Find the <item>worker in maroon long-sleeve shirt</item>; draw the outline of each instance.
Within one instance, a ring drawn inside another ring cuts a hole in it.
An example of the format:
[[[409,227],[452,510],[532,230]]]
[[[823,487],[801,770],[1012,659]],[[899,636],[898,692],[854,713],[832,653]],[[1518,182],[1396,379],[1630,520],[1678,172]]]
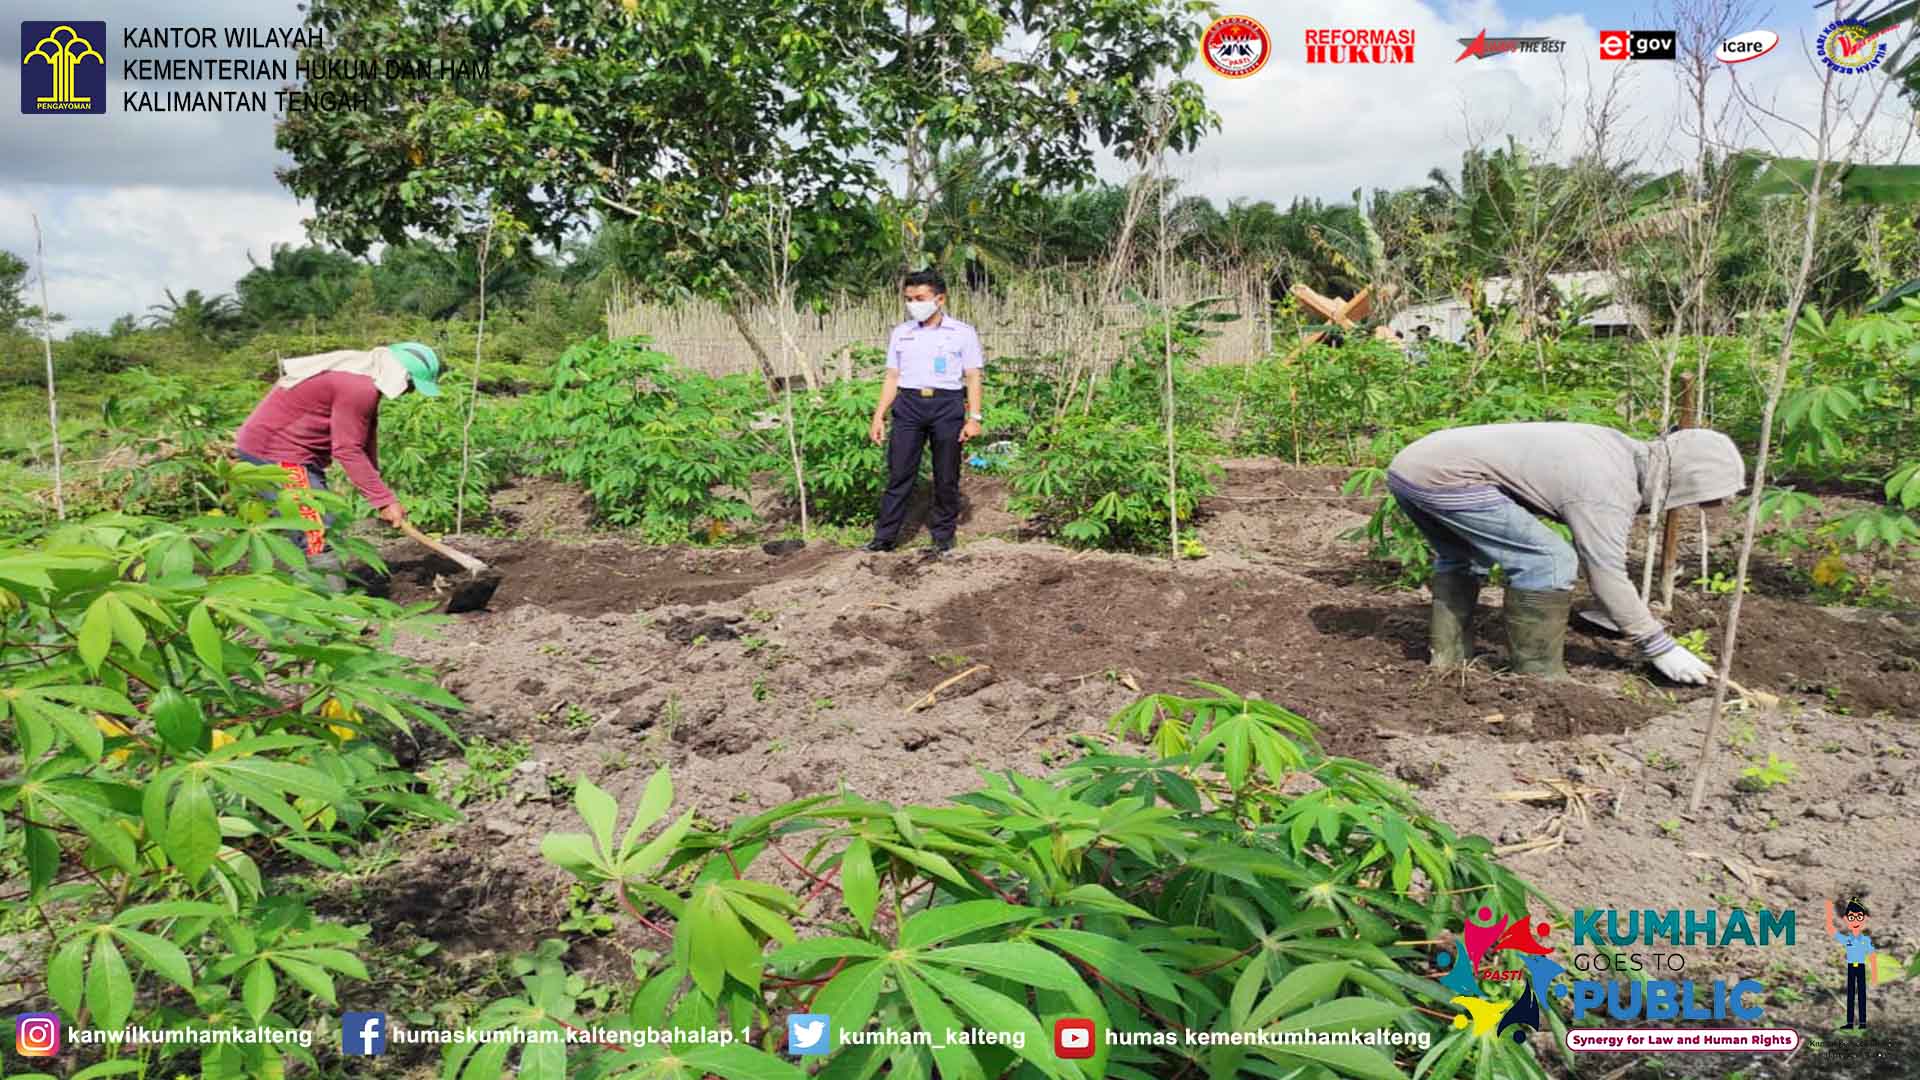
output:
[[[381,399],[399,396],[411,388],[428,397],[439,396],[440,359],[430,347],[406,341],[365,351],[343,350],[282,361],[283,375],[238,431],[234,440],[237,456],[252,463],[279,465],[286,473],[285,487],[293,489],[324,488],[327,464],[336,460],[384,521],[397,528],[407,518],[404,509],[379,475],[377,443],[378,411]],[[337,557],[326,549],[324,525],[318,514],[308,508],[302,514],[322,527],[306,533],[306,553],[312,563],[327,569],[337,568]]]

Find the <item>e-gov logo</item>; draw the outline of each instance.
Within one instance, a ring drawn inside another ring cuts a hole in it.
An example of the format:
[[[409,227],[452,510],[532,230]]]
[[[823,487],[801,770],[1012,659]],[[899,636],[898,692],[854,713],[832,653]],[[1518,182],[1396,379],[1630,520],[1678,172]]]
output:
[[[22,21],[21,26],[21,110],[23,114],[106,113],[107,88],[105,51],[107,44],[105,21]]]

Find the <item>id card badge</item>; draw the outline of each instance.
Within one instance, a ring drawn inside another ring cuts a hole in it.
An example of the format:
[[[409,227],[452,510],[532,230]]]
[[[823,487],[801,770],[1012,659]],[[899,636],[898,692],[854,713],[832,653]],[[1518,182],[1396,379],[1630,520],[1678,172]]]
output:
[[[933,369],[936,374],[943,374],[946,369],[946,358],[943,354],[935,358],[933,362]]]

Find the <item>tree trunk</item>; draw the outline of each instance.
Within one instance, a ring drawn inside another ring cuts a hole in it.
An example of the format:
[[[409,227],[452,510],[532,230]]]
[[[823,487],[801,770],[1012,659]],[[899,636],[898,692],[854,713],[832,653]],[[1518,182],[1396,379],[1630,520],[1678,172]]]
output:
[[[727,314],[753,354],[764,380],[770,399],[778,396],[780,383],[767,352],[755,336],[739,300],[730,298],[724,304]]]

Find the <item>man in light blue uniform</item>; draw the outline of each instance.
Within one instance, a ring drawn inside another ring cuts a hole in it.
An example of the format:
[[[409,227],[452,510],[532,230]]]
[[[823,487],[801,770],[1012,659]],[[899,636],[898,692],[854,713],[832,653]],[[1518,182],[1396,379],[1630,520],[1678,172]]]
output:
[[[1828,899],[1826,907],[1826,930],[1845,950],[1846,972],[1847,1027],[1865,1029],[1867,988],[1870,983],[1878,983],[1877,955],[1870,936],[1864,933],[1868,912],[1857,899],[1850,899],[1841,916],[1847,930],[1836,931],[1834,923],[1834,903]]]
[[[934,489],[928,524],[934,558],[952,549],[959,508],[961,444],[981,434],[983,352],[974,328],[944,312],[945,280],[934,270],[912,272],[904,279],[903,292],[909,319],[895,327],[890,336],[883,388],[872,419],[870,437],[875,444],[887,443],[889,477],[868,551],[891,551],[897,545],[923,451],[931,443]],[[889,441],[886,422],[890,414],[893,422]]]

